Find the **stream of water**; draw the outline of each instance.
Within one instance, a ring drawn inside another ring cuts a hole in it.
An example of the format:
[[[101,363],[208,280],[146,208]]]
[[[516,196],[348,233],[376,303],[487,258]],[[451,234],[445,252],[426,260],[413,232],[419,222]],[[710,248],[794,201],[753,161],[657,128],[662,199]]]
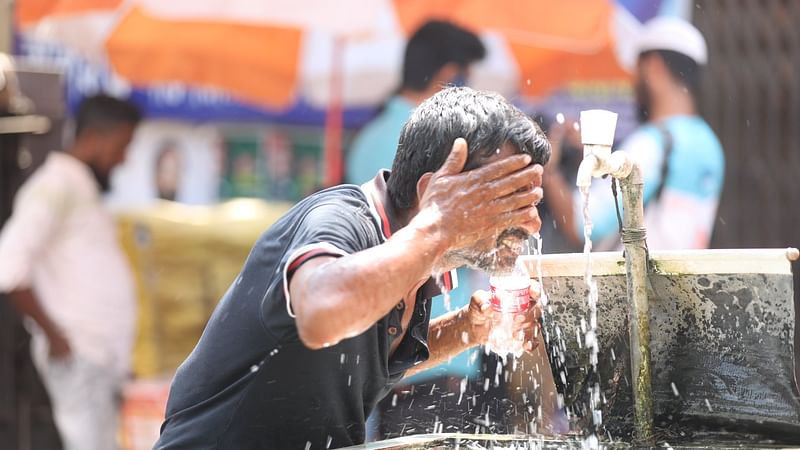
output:
[[[584,448],[593,449],[599,448],[598,433],[602,426],[602,414],[601,391],[599,379],[597,375],[597,367],[599,348],[599,340],[597,334],[597,312],[598,290],[596,281],[592,278],[592,258],[591,254],[592,246],[591,236],[592,232],[592,223],[589,211],[589,187],[581,187],[580,191],[582,195],[583,204],[584,236],[584,253],[586,257],[586,269],[584,275],[584,280],[587,290],[587,303],[589,312],[588,325],[584,338],[585,349],[589,354],[590,365],[589,369],[587,394],[588,398],[588,407],[591,414],[591,425],[584,443]]]

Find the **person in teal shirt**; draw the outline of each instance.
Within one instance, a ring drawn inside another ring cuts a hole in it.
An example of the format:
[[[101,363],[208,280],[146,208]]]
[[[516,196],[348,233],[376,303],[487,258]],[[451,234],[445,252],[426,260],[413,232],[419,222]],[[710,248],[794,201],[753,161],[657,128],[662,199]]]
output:
[[[637,58],[634,69],[636,99],[641,126],[625,139],[619,149],[627,152],[640,167],[644,181],[643,199],[648,248],[659,250],[700,249],[709,248],[724,180],[725,162],[723,149],[713,130],[697,112],[696,98],[702,66],[707,62],[707,47],[701,32],[684,20],[672,17],[660,17],[647,22],[634,42]],[[574,180],[564,180],[558,170],[558,152],[554,151],[543,179],[545,202],[563,223],[558,223],[562,233],[574,243],[582,243],[583,228],[581,196],[573,190]],[[596,250],[611,250],[620,248],[615,202],[607,180],[594,180],[590,192],[589,210],[593,226],[591,237]]]
[[[346,177],[348,182],[359,185],[372,179],[380,169],[390,169],[395,153],[397,144],[402,127],[417,104],[404,96],[398,94],[386,101],[380,114],[365,126],[354,139],[346,164]]]
[[[355,184],[362,184],[371,180],[382,169],[390,169],[395,156],[401,130],[417,105],[446,86],[465,84],[471,65],[485,58],[485,47],[477,35],[452,23],[441,21],[431,21],[424,24],[410,37],[405,50],[401,85],[393,96],[385,102],[379,114],[360,131],[353,142],[346,160],[346,181]],[[441,394],[452,393],[450,405],[442,404],[433,410],[415,409],[413,413],[420,423],[425,423],[431,432],[437,416],[443,428],[454,427],[461,429],[468,418],[454,409],[463,379],[472,384],[478,383],[482,350],[473,349],[444,364],[418,374],[405,381],[405,385],[378,405],[380,420],[380,432],[371,438],[389,438],[404,434],[419,432],[403,426],[403,416],[408,414],[414,398],[420,400],[420,393],[432,394],[431,398],[440,398]],[[480,274],[466,269],[458,269],[458,286],[449,293],[450,307],[456,309],[467,304],[473,291],[487,288],[488,280]],[[446,302],[436,298],[432,303],[431,318],[446,313]],[[427,406],[430,402],[417,401],[418,406]]]
[[[430,21],[421,26],[410,38],[405,49],[401,84],[394,96],[387,100],[378,116],[366,125],[355,138],[346,161],[346,181],[355,184],[362,184],[372,179],[380,169],[390,169],[395,155],[401,129],[416,106],[446,85],[465,85],[470,66],[484,58],[486,50],[479,37],[470,31],[448,22],[440,21]]]

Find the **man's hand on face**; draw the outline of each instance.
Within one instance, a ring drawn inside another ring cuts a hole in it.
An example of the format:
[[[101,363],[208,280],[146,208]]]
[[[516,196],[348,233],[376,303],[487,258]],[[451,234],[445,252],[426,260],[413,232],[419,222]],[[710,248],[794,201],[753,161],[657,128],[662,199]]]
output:
[[[500,314],[491,309],[491,293],[479,289],[472,295],[470,303],[464,310],[470,325],[470,337],[469,342],[478,345],[486,344],[492,327],[492,319],[494,314]],[[530,289],[531,305],[525,312],[515,314],[513,325],[512,334],[523,340],[523,348],[527,351],[533,351],[539,343],[538,336],[540,326],[539,319],[541,315],[541,307],[538,301],[540,294],[539,284],[533,281]]]
[[[454,143],[450,154],[441,168],[431,175],[419,201],[419,213],[415,220],[429,230],[431,238],[437,240],[448,250],[466,248],[482,240],[489,238],[495,239],[504,230],[514,227],[520,227],[532,234],[539,230],[541,223],[536,206],[543,194],[541,187],[543,170],[541,165],[531,165],[530,155],[518,154],[502,158],[475,169],[462,172],[468,156],[467,142],[460,137]]]

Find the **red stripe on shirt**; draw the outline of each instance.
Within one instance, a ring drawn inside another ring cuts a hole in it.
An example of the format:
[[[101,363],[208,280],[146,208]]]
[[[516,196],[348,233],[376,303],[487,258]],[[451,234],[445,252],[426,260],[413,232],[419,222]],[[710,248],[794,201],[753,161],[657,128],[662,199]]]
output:
[[[332,254],[330,250],[325,249],[321,248],[312,249],[305,253],[299,256],[291,262],[286,272],[291,272],[297,269],[301,265],[306,262],[311,258],[325,254]]]
[[[383,229],[384,234],[387,239],[391,237],[392,233],[389,222],[388,217],[381,202],[373,196],[375,205],[380,217],[382,221]]]
[[[453,287],[452,277],[450,272],[447,272],[443,274],[443,283],[446,290],[447,292],[452,291]]]

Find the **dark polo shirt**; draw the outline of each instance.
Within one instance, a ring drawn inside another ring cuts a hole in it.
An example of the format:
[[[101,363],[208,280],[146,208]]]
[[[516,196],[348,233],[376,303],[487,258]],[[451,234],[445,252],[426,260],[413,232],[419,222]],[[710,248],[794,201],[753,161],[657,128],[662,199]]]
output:
[[[365,419],[376,404],[403,376],[406,370],[428,358],[427,338],[430,315],[430,299],[440,292],[431,279],[418,292],[409,329],[393,355],[389,355],[391,343],[402,334],[401,320],[406,303],[398,297],[396,306],[362,334],[321,350],[310,350],[300,341],[288,298],[288,282],[293,271],[311,258],[322,255],[342,256],[377,246],[391,235],[392,216],[380,202],[388,173],[384,172],[362,187],[347,185],[331,188],[308,197],[294,207],[259,238],[246,261],[240,275],[220,301],[195,349],[177,371],[170,390],[165,419],[156,449],[320,449],[341,447],[362,443],[365,437]],[[326,286],[315,286],[320,295],[324,295]],[[448,273],[444,284],[451,284]]]

